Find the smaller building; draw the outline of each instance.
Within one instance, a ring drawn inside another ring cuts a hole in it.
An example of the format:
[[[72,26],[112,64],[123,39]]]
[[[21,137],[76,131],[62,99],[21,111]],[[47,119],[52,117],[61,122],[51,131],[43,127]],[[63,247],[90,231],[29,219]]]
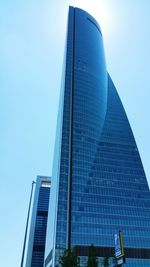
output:
[[[26,267],[43,267],[44,260],[45,246],[46,235],[47,223],[48,211],[50,195],[51,181],[50,177],[41,176],[37,176],[35,191],[34,196],[32,213],[31,220],[29,236],[27,254],[26,263]]]

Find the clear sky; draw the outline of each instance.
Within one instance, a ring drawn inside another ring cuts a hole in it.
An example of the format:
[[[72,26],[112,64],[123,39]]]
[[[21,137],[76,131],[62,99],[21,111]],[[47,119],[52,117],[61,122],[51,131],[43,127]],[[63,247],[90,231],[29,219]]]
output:
[[[38,175],[51,175],[53,151],[60,84],[66,29],[68,6],[71,5],[83,8],[96,18],[100,25],[103,33],[107,65],[108,70],[116,86],[125,108],[135,136],[149,184],[150,184],[150,162],[149,158],[150,144],[150,28],[150,0],[78,0],[74,1],[60,0],[0,0],[0,100],[0,172],[1,176],[0,189],[0,266],[7,267],[16,267],[20,265],[26,219],[31,183]]]

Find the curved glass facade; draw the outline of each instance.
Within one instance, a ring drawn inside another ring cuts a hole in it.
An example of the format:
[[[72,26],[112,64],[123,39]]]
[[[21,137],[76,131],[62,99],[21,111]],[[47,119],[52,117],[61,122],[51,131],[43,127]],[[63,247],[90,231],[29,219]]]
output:
[[[53,266],[59,266],[59,258],[64,248],[77,246],[81,260],[81,266],[84,266],[87,248],[92,244],[96,247],[98,256],[100,262],[102,257],[107,256],[112,257],[114,253],[114,234],[120,230],[123,232],[125,252],[127,259],[126,266],[147,266],[150,262],[150,193],[139,154],[130,125],[119,97],[112,81],[106,70],[102,36],[100,28],[94,18],[84,11],[77,8],[70,7],[69,11],[68,30],[66,54],[65,85],[63,89],[64,94],[63,111],[63,115],[58,124],[62,126],[62,136],[56,141],[56,145],[60,144],[57,150],[57,167],[54,161],[54,171],[52,176],[57,186],[53,189],[55,197],[55,210],[56,212],[55,221],[49,220],[49,228],[51,233],[54,233],[53,242],[46,256],[47,258],[45,266],[50,267],[49,263],[53,258]]]
[[[96,141],[98,141],[101,135],[106,112],[107,102],[107,74],[104,55],[102,37],[100,29],[96,21],[87,13],[79,9],[70,8],[69,16],[67,45],[66,62],[65,87],[64,100],[63,125],[62,135],[60,169],[58,201],[56,237],[56,247],[65,247],[72,244],[72,216],[74,216],[72,211],[74,190],[74,177],[78,178],[78,173],[81,169],[83,175],[88,176],[89,170],[89,160],[92,165],[97,149]],[[89,153],[90,148],[90,157],[87,162],[86,157]],[[79,149],[84,152],[78,156],[78,151]]]
[[[114,233],[121,229],[124,235],[124,242],[126,247],[143,248],[150,247],[150,195],[148,186],[138,151],[129,123],[122,105],[111,79],[108,76],[108,101],[106,117],[102,134],[99,139],[89,140],[89,145],[86,144],[86,152],[83,159],[83,154],[85,150],[81,145],[77,146],[78,150],[75,154],[76,158],[73,176],[72,195],[72,241],[73,245],[88,245],[93,244],[97,246],[112,246]],[[96,146],[96,152],[91,161],[92,152],[90,141]]]
[[[108,74],[108,94],[107,111],[104,125],[101,137],[97,143],[97,152],[92,163],[87,159],[90,157],[90,151],[86,154],[86,158],[89,163],[89,172],[87,176],[80,172],[74,177],[73,192],[72,221],[72,246],[79,246],[80,255],[85,255],[84,248],[92,244],[96,247],[101,248],[96,255],[103,256],[108,255],[109,257],[113,256],[114,250],[114,234],[120,230],[123,232],[126,260],[126,266],[149,266],[150,262],[150,198],[150,193],[138,150],[127,118],[124,109],[111,79]],[[81,266],[85,266],[87,258],[83,257]],[[108,253],[108,248],[111,248],[110,253]],[[80,150],[78,155],[80,159]],[[103,260],[99,259],[100,263]]]

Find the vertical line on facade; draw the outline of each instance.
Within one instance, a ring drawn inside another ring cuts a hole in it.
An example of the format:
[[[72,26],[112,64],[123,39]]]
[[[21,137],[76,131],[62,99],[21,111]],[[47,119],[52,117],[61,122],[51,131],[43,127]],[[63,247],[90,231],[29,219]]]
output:
[[[73,108],[74,90],[74,59],[75,41],[75,9],[73,9],[73,25],[72,42],[72,68],[71,87],[70,104],[70,134],[70,161],[69,178],[69,190],[68,194],[69,198],[69,206],[68,223],[68,249],[72,248],[71,247],[71,224],[72,206],[72,167],[73,149]]]

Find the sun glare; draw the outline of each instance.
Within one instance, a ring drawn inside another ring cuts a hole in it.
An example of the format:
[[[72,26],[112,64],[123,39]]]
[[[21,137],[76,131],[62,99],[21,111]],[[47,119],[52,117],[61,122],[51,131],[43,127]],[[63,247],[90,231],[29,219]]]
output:
[[[107,1],[103,0],[79,0],[77,1],[71,1],[71,3],[72,5],[83,9],[88,12],[96,19],[100,26],[103,34],[106,36],[112,29],[114,27],[115,19],[116,19],[115,12],[113,6],[105,2]]]

